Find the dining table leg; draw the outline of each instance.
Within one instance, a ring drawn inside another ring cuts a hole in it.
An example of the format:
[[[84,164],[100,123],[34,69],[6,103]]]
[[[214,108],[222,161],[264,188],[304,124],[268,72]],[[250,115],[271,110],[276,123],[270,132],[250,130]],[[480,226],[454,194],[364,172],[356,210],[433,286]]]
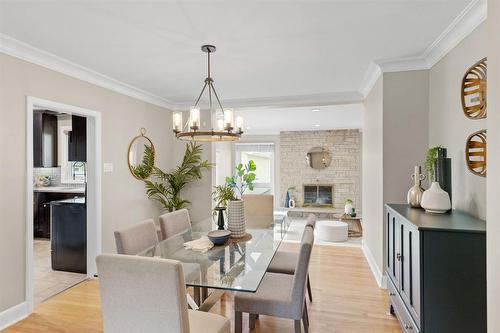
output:
[[[193,287],[194,291],[194,299],[195,303],[199,306],[202,304],[201,300],[200,287]]]

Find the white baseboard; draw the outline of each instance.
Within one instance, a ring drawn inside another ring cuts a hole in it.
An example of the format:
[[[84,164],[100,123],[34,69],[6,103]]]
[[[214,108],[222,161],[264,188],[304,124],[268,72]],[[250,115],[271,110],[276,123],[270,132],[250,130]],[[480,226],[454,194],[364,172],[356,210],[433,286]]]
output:
[[[0,331],[27,317],[29,315],[28,306],[27,302],[23,302],[4,311],[0,313]]]
[[[368,247],[365,242],[362,242],[362,249],[371,270],[379,287],[383,289],[387,289],[387,278],[384,273],[383,275],[375,260],[371,251]]]

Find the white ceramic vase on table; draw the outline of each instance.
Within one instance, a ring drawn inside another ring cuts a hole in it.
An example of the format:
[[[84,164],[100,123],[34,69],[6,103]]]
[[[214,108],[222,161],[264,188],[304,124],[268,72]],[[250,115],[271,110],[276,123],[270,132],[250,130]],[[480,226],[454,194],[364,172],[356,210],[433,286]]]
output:
[[[438,182],[432,182],[430,188],[423,193],[421,203],[421,207],[425,209],[428,213],[445,213],[451,209],[451,201],[449,196],[447,192],[443,190]]]
[[[228,214],[228,228],[231,232],[231,237],[238,238],[242,237],[246,235],[245,219],[244,210],[244,200],[233,200],[229,201],[227,210]]]

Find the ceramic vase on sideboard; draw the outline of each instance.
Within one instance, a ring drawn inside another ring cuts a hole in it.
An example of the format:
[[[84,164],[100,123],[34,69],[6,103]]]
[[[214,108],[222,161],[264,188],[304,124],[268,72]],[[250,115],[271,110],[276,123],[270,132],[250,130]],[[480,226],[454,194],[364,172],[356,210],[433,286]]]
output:
[[[233,200],[229,201],[227,209],[228,211],[227,217],[228,219],[228,228],[231,232],[231,237],[238,238],[242,237],[246,235],[245,221],[244,208],[244,200]]]
[[[422,198],[421,205],[428,213],[445,213],[451,209],[451,201],[448,193],[441,188],[439,182],[433,182],[428,190],[424,191]]]
[[[416,208],[420,208],[421,206],[421,202],[424,191],[424,190],[421,186],[421,181],[425,179],[425,177],[421,172],[421,167],[419,166],[415,166],[414,168],[414,172],[412,175],[412,179],[414,180],[414,184],[409,190],[407,194],[407,203],[412,207]]]

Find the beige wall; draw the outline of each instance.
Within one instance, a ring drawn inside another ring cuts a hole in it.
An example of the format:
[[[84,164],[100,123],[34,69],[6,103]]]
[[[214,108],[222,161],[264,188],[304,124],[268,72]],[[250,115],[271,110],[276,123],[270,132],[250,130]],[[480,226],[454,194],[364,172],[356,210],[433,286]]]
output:
[[[383,209],[384,203],[405,203],[408,190],[412,186],[411,176],[414,166],[423,164],[428,145],[428,104],[429,82],[428,71],[408,71],[406,72],[383,73],[383,78],[378,81],[365,101],[365,111],[363,123],[363,191],[364,250],[376,266],[372,268],[380,284],[383,273],[384,261],[385,227]]]
[[[500,332],[500,283],[500,207],[499,203],[500,193],[500,84],[500,46],[499,42],[500,20],[500,1],[488,1],[488,5],[487,34],[488,38],[487,43],[489,47],[488,52],[488,117],[487,121],[488,135],[488,152],[487,203],[487,282],[488,290],[487,294],[488,304],[488,332],[492,333]]]
[[[26,95],[99,111],[102,115],[102,161],[114,164],[114,173],[104,173],[102,179],[102,235],[103,251],[115,251],[113,231],[135,223],[145,218],[157,216],[159,211],[155,205],[146,198],[143,183],[134,179],[130,174],[126,162],[126,154],[129,142],[138,132],[141,127],[146,127],[148,135],[153,141],[157,149],[157,161],[161,167],[172,167],[172,152],[171,113],[167,110],[133,99],[47,69],[0,53],[0,148],[2,152],[0,180],[0,264],[2,268],[0,276],[0,312],[24,301],[25,295],[25,198],[26,175]]]
[[[384,74],[383,120],[384,124],[383,134],[384,138],[384,203],[406,203],[407,192],[413,184],[411,177],[415,165],[424,165],[428,144],[429,73],[426,69],[418,71],[412,71],[389,73]]]
[[[487,56],[488,50],[488,37],[486,32],[487,26],[483,23],[442,59],[430,70],[430,102],[429,125],[429,146],[442,145],[448,149],[448,156],[452,158],[452,199],[454,208],[468,212],[482,219],[486,218],[486,179],[472,174],[467,168],[464,157],[465,143],[468,135],[478,130],[486,128],[486,119],[480,120],[470,120],[463,113],[461,103],[461,80],[466,70],[474,63]]]
[[[370,252],[379,274],[383,273],[383,254],[382,252],[384,235],[382,219],[383,213],[383,133],[383,77],[381,76],[376,83],[370,93],[365,100],[365,110],[363,115],[362,156],[362,184],[363,220],[363,246]]]

